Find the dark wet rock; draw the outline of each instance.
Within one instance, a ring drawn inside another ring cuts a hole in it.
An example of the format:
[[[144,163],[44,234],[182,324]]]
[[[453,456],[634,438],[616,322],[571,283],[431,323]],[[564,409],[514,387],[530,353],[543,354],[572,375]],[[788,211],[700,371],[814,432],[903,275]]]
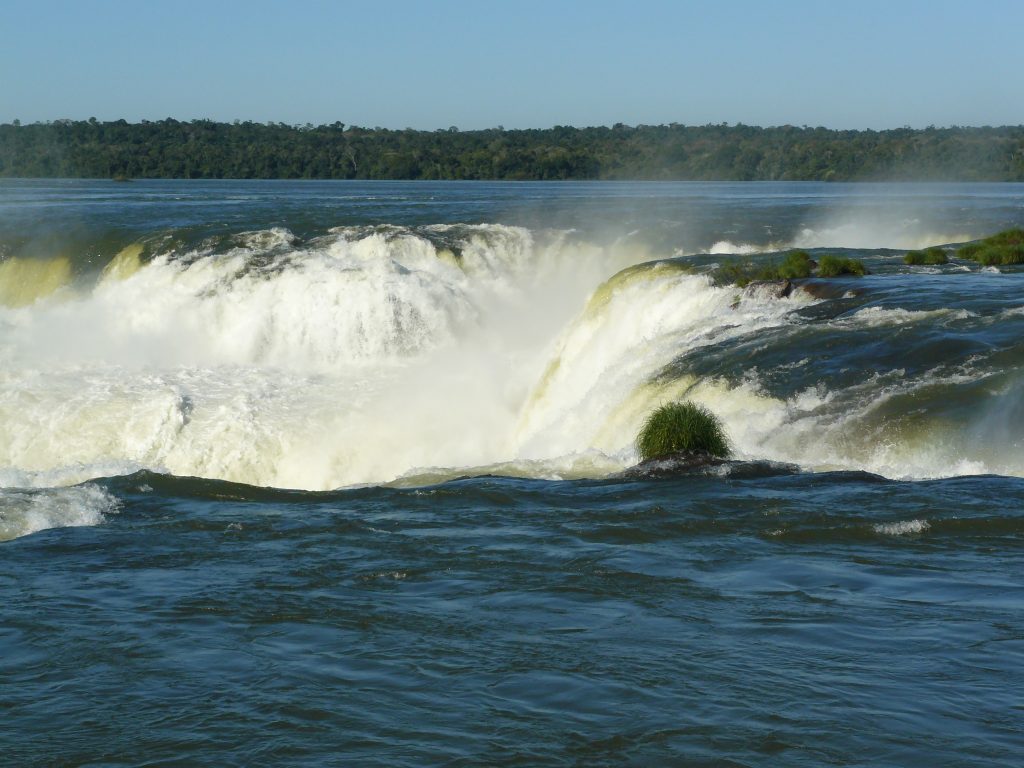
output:
[[[749,298],[766,299],[782,299],[790,296],[794,288],[793,283],[788,279],[782,280],[754,281],[748,284],[744,289],[744,296]]]
[[[702,451],[675,453],[665,457],[647,460],[612,476],[616,479],[652,479],[691,475],[716,475],[732,477],[758,477],[785,474],[794,474],[800,471],[796,465],[762,460],[754,461],[743,461],[724,459]]]
[[[849,286],[844,284],[842,285],[824,280],[815,280],[802,283],[795,288],[816,299],[837,299],[842,298],[851,290]]]
[[[784,462],[777,462],[766,460],[756,460],[752,461],[730,461],[711,472],[704,472],[734,479],[771,477],[783,475],[791,475],[800,474],[802,471],[798,465]]]
[[[626,478],[647,478],[669,476],[680,474],[691,474],[709,468],[715,468],[731,462],[726,459],[720,458],[703,451],[679,452],[665,457],[650,459],[625,470],[621,475]]]

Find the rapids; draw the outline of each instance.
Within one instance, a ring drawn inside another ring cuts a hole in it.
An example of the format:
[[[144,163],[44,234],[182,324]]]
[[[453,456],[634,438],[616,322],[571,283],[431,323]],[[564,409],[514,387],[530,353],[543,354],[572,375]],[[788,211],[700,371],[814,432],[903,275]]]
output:
[[[808,469],[863,469],[894,477],[934,477],[980,473],[1023,474],[1024,460],[1013,448],[1020,417],[1016,341],[1024,327],[1013,274],[988,275],[959,263],[934,275],[903,267],[897,254],[858,250],[878,275],[833,281],[835,298],[821,299],[803,289],[781,300],[712,284],[707,258],[662,258],[623,244],[600,245],[574,240],[565,232],[535,234],[526,228],[487,224],[337,228],[304,241],[282,228],[239,233],[222,242],[166,251],[138,244],[120,250],[98,275],[51,286],[57,267],[27,270],[17,261],[19,297],[0,308],[0,467],[20,485],[72,484],[101,475],[142,469],[268,486],[323,490],[348,485],[491,471],[538,477],[599,477],[633,463],[632,438],[647,411],[668,399],[693,398],[722,416],[741,456],[795,462]]]

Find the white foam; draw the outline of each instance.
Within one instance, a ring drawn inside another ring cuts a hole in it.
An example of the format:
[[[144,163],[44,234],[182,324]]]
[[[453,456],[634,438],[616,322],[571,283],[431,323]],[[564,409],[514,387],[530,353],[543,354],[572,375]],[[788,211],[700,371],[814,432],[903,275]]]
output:
[[[773,249],[770,243],[762,246],[746,243],[736,243],[726,240],[721,240],[714,243],[707,253],[714,255],[750,255]]]
[[[173,258],[164,256],[119,279],[108,279],[70,301],[37,304],[29,310],[0,310],[0,364],[0,485],[73,483],[92,476],[144,468],[266,485],[322,489],[353,483],[385,481],[424,466],[474,466],[518,459],[510,436],[518,412],[543,364],[546,346],[605,276],[649,256],[637,248],[606,248],[569,242],[564,232],[539,244],[528,230],[494,225],[428,228],[428,233],[455,242],[459,256],[404,228],[344,228],[302,245],[284,229],[236,236],[233,249],[219,255],[199,250]]]
[[[784,400],[765,395],[754,370],[737,383],[660,373],[683,353],[802,321],[793,311],[813,299],[800,291],[786,299],[744,295],[670,263],[643,264],[651,255],[625,242],[606,248],[574,242],[566,232],[544,237],[514,227],[445,225],[416,231],[397,227],[343,228],[304,244],[285,230],[243,233],[228,252],[166,256],[70,298],[0,312],[0,487],[65,485],[142,468],[263,485],[321,490],[344,485],[490,471],[541,477],[602,476],[634,461],[632,439],[647,412],[663,402],[686,397],[720,414],[741,458],[768,458],[814,469],[865,469],[894,477],[929,477],[985,471],[1024,474],[1015,452],[995,442],[990,450],[940,423],[902,432],[878,425],[874,413],[891,399],[943,381],[929,376],[908,383],[898,371],[834,394],[815,386]],[[970,315],[945,309],[927,312],[871,307],[836,322],[871,327]],[[998,422],[999,411],[977,417]]]
[[[1018,436],[1006,420],[1006,409],[1014,407],[1013,391],[979,405],[969,424],[916,410],[897,418],[886,412],[894,398],[909,398],[917,392],[938,387],[954,387],[977,382],[979,374],[966,370],[949,373],[930,372],[909,380],[901,369],[877,375],[837,393],[817,388],[808,389],[785,401],[763,393],[754,374],[737,387],[705,380],[688,392],[717,413],[722,413],[740,457],[764,458],[794,463],[811,470],[864,470],[895,479],[920,479],[983,474],[1024,475],[1024,467],[1014,446]]]
[[[105,515],[117,511],[118,501],[105,490],[95,485],[84,485],[76,487],[40,490],[18,489],[0,489],[0,541],[6,541],[47,529],[60,527],[97,525],[105,522]]]
[[[562,455],[590,447],[625,460],[634,458],[631,441],[647,412],[661,402],[683,395],[696,384],[692,379],[677,379],[661,385],[651,385],[649,379],[677,357],[681,350],[716,344],[792,321],[791,312],[808,298],[773,300],[744,297],[738,301],[733,289],[712,287],[709,278],[670,270],[652,269],[634,279],[608,282],[612,287],[601,307],[590,306],[554,343],[547,370],[523,410],[516,436],[520,454],[534,459]]]
[[[920,534],[930,529],[930,525],[927,520],[921,519],[914,519],[914,520],[875,524],[872,529],[877,533],[884,535],[896,536]]]
[[[834,321],[839,325],[855,325],[871,328],[903,325],[907,324],[931,321],[941,318],[960,320],[975,317],[975,314],[967,310],[956,310],[948,308],[933,310],[909,310],[902,308],[890,308],[878,306],[871,306],[857,311],[850,316]]]

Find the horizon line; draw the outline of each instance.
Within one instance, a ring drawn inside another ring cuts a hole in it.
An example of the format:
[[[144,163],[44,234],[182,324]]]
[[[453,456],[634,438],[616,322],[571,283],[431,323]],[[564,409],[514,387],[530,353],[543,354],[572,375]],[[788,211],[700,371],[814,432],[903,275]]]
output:
[[[342,127],[345,131],[352,129],[371,131],[430,133],[464,133],[546,131],[558,129],[587,130],[601,129],[614,130],[634,130],[650,128],[748,128],[760,130],[789,129],[807,131],[851,132],[864,133],[883,133],[897,131],[999,130],[1024,128],[1024,123],[967,125],[961,124],[939,125],[931,124],[921,127],[907,125],[878,128],[838,128],[821,125],[793,124],[757,125],[740,121],[733,123],[727,122],[686,123],[675,121],[664,123],[642,123],[630,124],[619,121],[611,125],[604,124],[576,125],[558,123],[544,127],[518,127],[508,128],[500,124],[483,128],[460,128],[454,125],[432,128],[369,126],[337,120],[329,123],[290,123],[272,120],[195,118],[181,119],[168,116],[157,119],[140,118],[134,122],[122,117],[103,121],[91,116],[87,118],[59,118],[26,122],[16,118],[0,123],[4,127],[23,127],[83,123],[139,125],[170,122],[181,123],[210,123],[224,125],[258,125],[270,127],[282,127],[301,130]]]

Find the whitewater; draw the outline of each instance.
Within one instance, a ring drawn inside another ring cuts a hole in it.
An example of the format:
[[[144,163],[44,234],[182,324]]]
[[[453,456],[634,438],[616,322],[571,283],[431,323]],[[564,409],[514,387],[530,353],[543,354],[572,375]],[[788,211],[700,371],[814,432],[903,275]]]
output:
[[[61,486],[141,469],[266,486],[321,490],[366,483],[409,482],[491,472],[530,477],[601,477],[636,462],[632,441],[645,414],[661,403],[688,397],[722,416],[740,457],[794,462],[807,469],[862,469],[893,477],[934,477],[991,472],[1021,475],[1024,461],[1003,455],[1007,445],[971,438],[983,421],[999,421],[1000,391],[977,398],[975,413],[944,431],[939,418],[889,433],[874,416],[890,402],[940,388],[946,396],[1002,374],[973,360],[935,358],[925,371],[892,368],[855,382],[818,370],[814,344],[857,344],[866,329],[906,330],[992,322],[938,292],[926,310],[891,306],[879,295],[852,304],[836,317],[816,318],[811,306],[849,303],[842,289],[830,300],[799,289],[785,299],[713,284],[714,254],[661,253],[627,237],[601,243],[574,232],[495,223],[337,226],[301,238],[283,226],[185,241],[175,230],[151,233],[83,266],[82,253],[0,261],[5,300],[0,310],[0,480],[5,486]],[[751,345],[768,338],[794,354],[767,370],[752,357],[742,373],[688,370],[672,363],[706,352],[741,367]],[[804,227],[792,241],[806,247],[845,246],[850,227],[824,230],[817,242]],[[898,257],[864,250],[878,272],[899,271]],[[798,385],[776,395],[766,381],[782,370]],[[945,239],[909,233],[906,247]],[[779,243],[768,241],[757,252],[779,251]],[[747,256],[755,245],[731,248]],[[897,274],[870,280],[897,282]]]

